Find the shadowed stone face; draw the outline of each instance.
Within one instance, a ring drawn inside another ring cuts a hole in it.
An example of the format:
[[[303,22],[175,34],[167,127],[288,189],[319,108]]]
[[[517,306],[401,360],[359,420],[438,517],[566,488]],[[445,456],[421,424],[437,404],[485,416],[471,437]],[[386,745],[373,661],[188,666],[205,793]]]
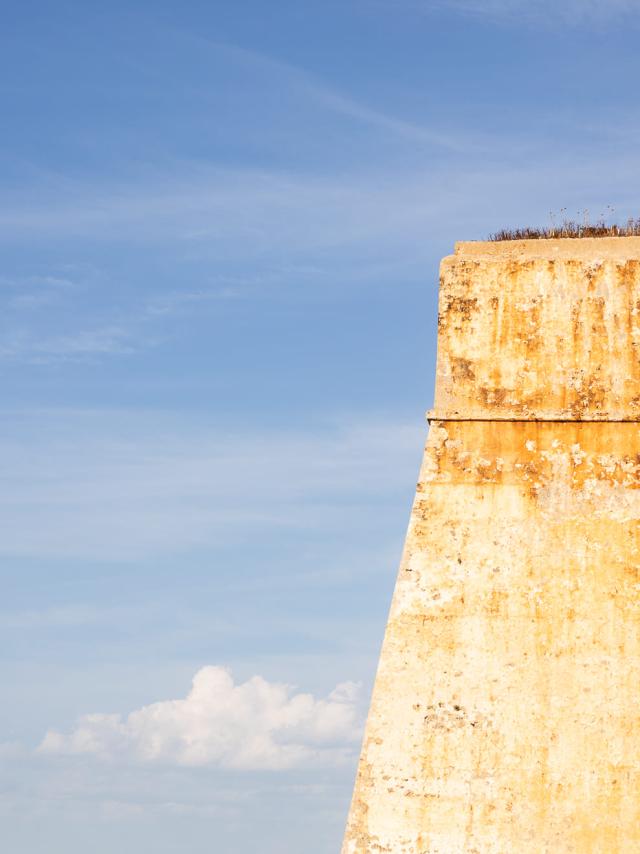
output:
[[[518,244],[463,244],[442,265],[437,391],[433,415],[374,690],[342,854],[389,852],[396,854],[587,854],[626,854],[640,850],[640,716],[640,423],[634,423],[640,393],[636,317],[640,288],[640,238],[569,241],[530,241]]]

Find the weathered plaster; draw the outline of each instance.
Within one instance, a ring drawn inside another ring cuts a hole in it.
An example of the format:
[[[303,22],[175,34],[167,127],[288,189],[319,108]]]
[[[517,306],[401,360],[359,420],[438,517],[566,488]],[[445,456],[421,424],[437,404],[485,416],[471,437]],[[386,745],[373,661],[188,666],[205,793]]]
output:
[[[594,419],[635,419],[640,417],[640,237],[595,239],[523,241],[503,243],[458,243],[455,254],[442,260],[439,311],[436,412],[439,417]]]
[[[432,421],[379,665],[342,854],[385,852],[396,854],[627,854],[640,851],[640,711],[640,426],[633,400],[640,396],[640,370],[634,346],[636,293],[640,292],[640,239],[621,239],[580,242],[573,255],[557,241],[536,241],[534,267],[526,245],[518,255],[510,244],[473,244],[474,266],[469,267],[465,251],[443,261],[436,411],[442,420]],[[602,391],[582,406],[570,385],[578,365],[587,384],[604,377]],[[508,376],[509,394],[497,401],[479,391],[493,376],[496,388]],[[452,380],[447,367],[462,353],[471,366]],[[587,295],[600,293],[604,301],[596,311]],[[547,256],[565,252],[561,267],[548,262]],[[464,293],[470,311],[451,303]]]

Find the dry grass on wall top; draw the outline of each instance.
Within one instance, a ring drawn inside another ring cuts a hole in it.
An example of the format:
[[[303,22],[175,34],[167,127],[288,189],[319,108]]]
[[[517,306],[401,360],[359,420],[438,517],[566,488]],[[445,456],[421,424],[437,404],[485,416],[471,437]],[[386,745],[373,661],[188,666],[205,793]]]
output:
[[[503,229],[489,236],[490,241],[503,241],[541,239],[574,238],[617,237],[640,236],[640,218],[636,219],[630,218],[625,225],[609,225],[602,221],[593,224],[583,223],[567,220],[558,225],[552,225],[548,227],[528,227],[513,229]]]

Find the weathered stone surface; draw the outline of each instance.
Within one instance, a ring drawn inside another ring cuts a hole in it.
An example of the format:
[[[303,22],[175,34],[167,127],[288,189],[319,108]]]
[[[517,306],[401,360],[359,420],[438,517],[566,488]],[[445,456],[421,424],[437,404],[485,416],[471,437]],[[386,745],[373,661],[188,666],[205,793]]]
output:
[[[640,237],[523,241],[508,243],[458,243],[455,254],[444,259],[441,266],[437,376],[435,412],[440,417],[579,419],[638,419],[640,415]]]
[[[432,421],[377,675],[342,854],[385,852],[396,854],[627,854],[640,851],[640,432],[634,400],[640,396],[634,305],[640,290],[640,239],[620,238],[612,241],[537,241],[531,244],[466,244],[443,267],[436,409],[441,420]],[[582,404],[571,382],[579,366],[587,383],[597,377],[603,391]],[[495,387],[510,389],[501,399],[474,394],[475,383],[493,381]],[[463,293],[477,304],[468,318],[449,301]],[[471,367],[452,381],[448,367],[461,353]],[[605,301],[597,311],[588,302],[597,291]],[[497,330],[510,311],[509,334]],[[589,271],[598,268],[599,285]],[[480,263],[469,272],[469,258]]]

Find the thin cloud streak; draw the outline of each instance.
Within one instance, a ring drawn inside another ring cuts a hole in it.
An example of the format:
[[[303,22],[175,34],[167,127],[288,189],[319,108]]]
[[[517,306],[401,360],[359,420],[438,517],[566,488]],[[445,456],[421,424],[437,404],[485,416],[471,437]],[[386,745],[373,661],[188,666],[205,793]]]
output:
[[[448,134],[416,122],[411,121],[372,107],[347,94],[328,85],[314,74],[298,66],[276,59],[263,53],[227,43],[206,41],[189,37],[194,41],[216,49],[245,64],[284,79],[289,87],[299,91],[310,100],[338,116],[345,116],[363,124],[378,128],[392,135],[412,142],[433,146],[456,153],[478,151],[479,141],[468,134]]]
[[[63,361],[84,361],[91,358],[118,355],[130,355],[140,349],[141,341],[134,341],[132,330],[116,325],[107,326],[56,336],[42,336],[31,332],[17,331],[9,334],[0,339],[0,359],[12,361],[22,361],[34,364],[44,364]]]

